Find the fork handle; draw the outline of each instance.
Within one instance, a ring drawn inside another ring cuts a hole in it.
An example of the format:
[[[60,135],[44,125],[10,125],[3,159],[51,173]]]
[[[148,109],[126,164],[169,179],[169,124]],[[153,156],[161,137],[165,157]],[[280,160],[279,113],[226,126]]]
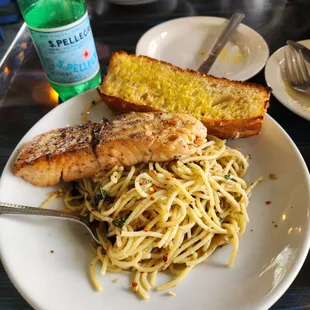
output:
[[[0,202],[0,214],[5,214],[26,215],[32,215],[49,216],[67,219],[72,219],[76,220],[81,221],[80,217],[76,215],[66,213],[61,211],[48,209],[44,209],[26,206],[15,204]]]
[[[231,35],[241,22],[245,16],[245,14],[240,12],[235,12],[232,16],[223,32],[220,35],[213,47],[210,53],[212,55],[218,56],[221,51],[228,41]]]

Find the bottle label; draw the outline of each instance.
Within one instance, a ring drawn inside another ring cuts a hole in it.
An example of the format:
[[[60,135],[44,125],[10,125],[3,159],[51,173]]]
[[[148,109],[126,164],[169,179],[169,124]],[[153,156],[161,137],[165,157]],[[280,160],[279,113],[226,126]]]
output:
[[[87,12],[82,18],[72,23],[62,27],[43,29],[34,28],[28,26],[45,71],[49,80],[55,84],[64,85],[72,85],[88,81],[94,77],[100,69],[94,41]]]

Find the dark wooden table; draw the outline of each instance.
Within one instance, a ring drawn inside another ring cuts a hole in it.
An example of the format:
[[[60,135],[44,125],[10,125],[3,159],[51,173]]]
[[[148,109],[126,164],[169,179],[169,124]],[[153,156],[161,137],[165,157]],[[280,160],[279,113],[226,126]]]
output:
[[[120,49],[130,52],[134,52],[137,41],[144,32],[155,25],[173,18],[198,15],[228,17],[237,10],[247,13],[243,22],[258,31],[266,40],[272,53],[284,45],[287,39],[295,40],[310,39],[310,0],[293,0],[289,2],[282,0],[159,0],[155,3],[133,7],[124,7],[110,4],[103,0],[95,0],[88,3],[89,11],[103,75],[111,53]],[[0,69],[0,170],[2,171],[13,149],[25,133],[44,115],[58,104],[58,98],[49,86],[28,33],[26,29],[21,29],[7,56],[3,60]],[[310,164],[310,123],[292,113],[272,96],[271,101],[271,107],[268,112],[287,132],[297,145],[309,168]],[[289,289],[271,309],[310,309],[310,254],[299,274]],[[0,309],[32,309],[13,287],[1,264],[0,271]],[[262,70],[250,81],[262,84],[266,84]]]

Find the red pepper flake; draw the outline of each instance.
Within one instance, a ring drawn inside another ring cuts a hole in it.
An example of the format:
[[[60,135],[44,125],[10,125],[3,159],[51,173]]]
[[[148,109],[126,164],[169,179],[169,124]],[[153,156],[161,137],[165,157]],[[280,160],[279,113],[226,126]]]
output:
[[[267,201],[265,202],[266,204],[267,205],[271,204],[271,201]]]
[[[132,282],[132,285],[131,283],[132,288],[136,291],[138,287],[138,283],[136,282]]]
[[[52,250],[49,252],[52,254],[55,252]]]
[[[166,253],[163,257],[163,261],[166,262],[167,262],[168,258],[167,254]]]
[[[156,200],[155,199],[154,196],[151,196],[150,199],[152,201]]]
[[[96,208],[92,208],[91,211],[93,212],[97,210]]]

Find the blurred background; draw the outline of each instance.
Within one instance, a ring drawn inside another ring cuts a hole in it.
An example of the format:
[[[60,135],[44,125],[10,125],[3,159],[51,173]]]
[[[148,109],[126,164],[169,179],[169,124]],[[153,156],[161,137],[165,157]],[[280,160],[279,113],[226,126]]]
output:
[[[0,59],[2,58],[9,47],[21,26],[23,22],[20,15],[19,10],[17,6],[17,2],[14,0],[0,0]]]
[[[147,9],[149,14],[164,8],[164,10],[177,11],[181,10],[181,15],[196,15],[190,3],[195,4],[195,0],[186,1],[188,0],[86,0],[91,19],[102,18],[106,10],[114,12],[113,8],[119,7],[123,6],[122,11],[128,13],[123,15],[125,19]],[[16,0],[0,0],[0,59],[2,59],[23,23]],[[262,5],[270,5],[279,6],[294,2],[307,7],[310,5],[310,0],[269,0],[265,1],[258,0],[256,4],[258,7]],[[215,0],[221,3],[222,6],[228,8],[234,5],[235,0]],[[204,0],[211,6],[214,0]],[[255,19],[255,14],[250,18],[247,15],[247,19]],[[247,2],[246,0],[242,0],[238,3]],[[213,15],[211,11],[209,15]]]

